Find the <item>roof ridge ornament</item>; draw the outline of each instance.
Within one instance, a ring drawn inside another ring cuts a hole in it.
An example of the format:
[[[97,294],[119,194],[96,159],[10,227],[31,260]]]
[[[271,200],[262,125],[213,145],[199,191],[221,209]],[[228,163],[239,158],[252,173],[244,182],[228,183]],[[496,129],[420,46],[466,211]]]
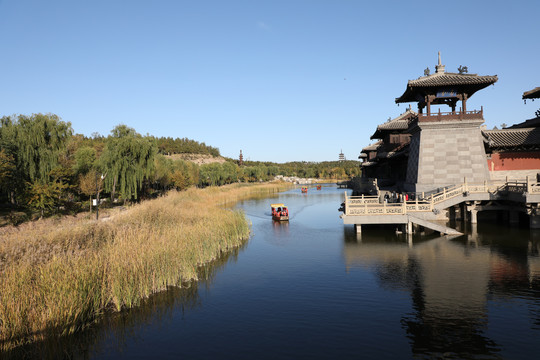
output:
[[[441,62],[441,55],[439,50],[438,55],[438,65],[436,65],[436,73],[445,73],[445,65],[442,65]]]
[[[458,68],[459,74],[469,73],[468,72],[468,68],[469,67],[460,65]]]
[[[424,71],[424,76],[426,76],[430,75],[430,70],[428,66]]]

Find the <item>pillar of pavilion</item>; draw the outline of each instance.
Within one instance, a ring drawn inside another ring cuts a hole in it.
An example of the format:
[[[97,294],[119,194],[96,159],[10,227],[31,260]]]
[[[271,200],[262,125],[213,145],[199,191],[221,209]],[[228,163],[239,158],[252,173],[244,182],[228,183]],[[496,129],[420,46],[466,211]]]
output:
[[[418,117],[410,122],[409,131],[412,135],[408,160],[406,182],[404,186],[407,191],[426,192],[442,187],[462,183],[466,178],[468,182],[482,182],[489,179],[489,175],[483,137],[479,126],[484,123],[483,110],[467,110],[467,101],[475,92],[493,84],[498,80],[497,76],[480,76],[476,74],[468,74],[466,68],[460,66],[459,73],[446,73],[439,54],[438,63],[434,74],[430,74],[429,68],[424,71],[424,76],[414,80],[409,80],[405,91],[401,97],[395,99],[396,103],[405,103],[416,102],[418,106]],[[442,112],[440,106],[444,107]]]

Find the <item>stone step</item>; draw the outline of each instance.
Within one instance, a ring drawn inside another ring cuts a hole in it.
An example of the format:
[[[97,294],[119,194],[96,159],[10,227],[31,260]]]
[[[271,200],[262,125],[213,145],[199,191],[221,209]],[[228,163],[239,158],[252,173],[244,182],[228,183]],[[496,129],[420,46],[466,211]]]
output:
[[[423,219],[420,218],[413,215],[408,215],[408,220],[413,223],[426,227],[444,234],[453,235],[462,235],[464,234],[452,228]]]

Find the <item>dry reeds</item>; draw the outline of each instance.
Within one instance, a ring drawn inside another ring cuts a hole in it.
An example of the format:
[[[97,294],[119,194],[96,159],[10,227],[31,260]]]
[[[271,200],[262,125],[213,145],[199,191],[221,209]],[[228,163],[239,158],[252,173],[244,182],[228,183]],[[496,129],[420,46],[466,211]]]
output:
[[[198,267],[215,259],[223,252],[241,245],[249,236],[249,225],[242,211],[227,209],[221,205],[257,195],[278,192],[288,186],[281,184],[247,185],[236,184],[220,188],[192,189],[181,192],[172,192],[161,198],[130,207],[127,211],[111,213],[107,221],[97,221],[87,218],[37,221],[17,228],[0,228],[0,351],[50,336],[75,332],[97,319],[108,308],[117,310],[137,306],[141,300],[153,293],[192,279],[196,279]]]

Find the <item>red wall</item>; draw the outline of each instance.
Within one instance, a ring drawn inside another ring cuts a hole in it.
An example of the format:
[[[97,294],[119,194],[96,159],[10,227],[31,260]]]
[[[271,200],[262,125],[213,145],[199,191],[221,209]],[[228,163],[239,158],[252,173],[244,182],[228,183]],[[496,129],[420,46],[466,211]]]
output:
[[[514,170],[521,170],[540,169],[540,152],[505,152],[503,153],[494,153],[491,155],[491,159],[488,159],[488,167],[489,171]]]

